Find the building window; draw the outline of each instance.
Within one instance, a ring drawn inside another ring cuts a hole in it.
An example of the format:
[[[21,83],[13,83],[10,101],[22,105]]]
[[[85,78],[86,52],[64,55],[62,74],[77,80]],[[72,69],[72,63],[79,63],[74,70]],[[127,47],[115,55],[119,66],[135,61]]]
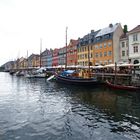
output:
[[[102,44],[100,44],[100,48],[102,48]]]
[[[110,35],[108,34],[104,36],[105,39],[109,39]]]
[[[138,41],[137,34],[134,34],[133,37],[133,41]]]
[[[106,48],[106,43],[104,43],[104,48]]]
[[[91,52],[90,57],[91,59],[93,56]]]
[[[102,65],[102,61],[100,61],[100,65]]]
[[[98,49],[98,45],[97,46],[96,44],[95,49]]]
[[[108,56],[111,56],[112,54],[112,52],[110,51],[108,51]]]
[[[104,56],[107,56],[107,52],[104,52]]]
[[[111,47],[111,42],[108,42],[108,47]]]
[[[122,55],[124,58],[125,54],[125,51],[122,51]]]
[[[88,45],[86,48],[85,46],[85,51],[87,51]]]
[[[111,58],[109,61],[108,59],[108,64],[111,64],[112,62]]]
[[[100,52],[100,57],[102,57],[102,52]]]
[[[134,53],[138,53],[138,46],[134,46],[133,49]]]
[[[95,54],[96,58],[98,57],[98,53]]]
[[[96,38],[98,42],[99,41],[101,40],[101,37],[98,37]]]
[[[107,65],[107,61],[104,61],[104,65]]]
[[[82,45],[81,52],[85,51],[84,50],[84,47]]]
[[[122,48],[125,47],[125,42],[122,42]]]
[[[85,59],[87,59],[87,54],[85,54]]]

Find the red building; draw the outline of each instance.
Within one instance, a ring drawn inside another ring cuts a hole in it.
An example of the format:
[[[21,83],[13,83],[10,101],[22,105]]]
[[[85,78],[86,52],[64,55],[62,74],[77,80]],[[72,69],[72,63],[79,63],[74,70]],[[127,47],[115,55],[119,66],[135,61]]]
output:
[[[58,66],[58,60],[59,56],[58,58],[59,50],[60,49],[54,49],[53,52],[52,62],[52,66]]]
[[[77,48],[78,40],[75,40],[71,39],[69,45],[67,47],[67,66],[71,66],[74,65],[72,66],[77,65]]]

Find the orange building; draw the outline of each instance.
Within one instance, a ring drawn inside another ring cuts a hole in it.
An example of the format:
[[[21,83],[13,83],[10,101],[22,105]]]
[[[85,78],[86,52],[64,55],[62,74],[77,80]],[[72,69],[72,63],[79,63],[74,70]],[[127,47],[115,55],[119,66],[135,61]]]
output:
[[[109,40],[104,40],[104,41],[100,43],[96,43],[94,46],[93,55],[94,53],[94,59],[92,59],[94,65],[104,65],[114,63],[114,58],[113,47],[113,43],[112,39],[107,39]]]

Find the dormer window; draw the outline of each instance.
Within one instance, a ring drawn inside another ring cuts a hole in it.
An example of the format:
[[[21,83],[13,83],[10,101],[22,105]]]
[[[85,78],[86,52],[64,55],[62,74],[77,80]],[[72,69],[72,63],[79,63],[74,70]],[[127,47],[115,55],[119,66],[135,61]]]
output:
[[[105,39],[109,39],[110,35],[108,34],[107,33],[104,37]]]
[[[97,41],[100,41],[101,38],[99,37],[97,37]]]

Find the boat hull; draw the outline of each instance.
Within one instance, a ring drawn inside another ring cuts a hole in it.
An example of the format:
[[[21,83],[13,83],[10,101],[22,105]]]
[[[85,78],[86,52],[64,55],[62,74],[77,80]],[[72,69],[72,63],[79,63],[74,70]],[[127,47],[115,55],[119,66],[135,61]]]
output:
[[[87,79],[83,78],[78,78],[68,77],[56,75],[56,81],[59,82],[68,84],[79,85],[94,85],[92,86],[101,84],[97,79],[91,78]]]
[[[122,90],[135,91],[140,90],[140,87],[133,86],[121,85],[113,84],[108,81],[106,81],[106,85],[111,88],[115,89]]]

